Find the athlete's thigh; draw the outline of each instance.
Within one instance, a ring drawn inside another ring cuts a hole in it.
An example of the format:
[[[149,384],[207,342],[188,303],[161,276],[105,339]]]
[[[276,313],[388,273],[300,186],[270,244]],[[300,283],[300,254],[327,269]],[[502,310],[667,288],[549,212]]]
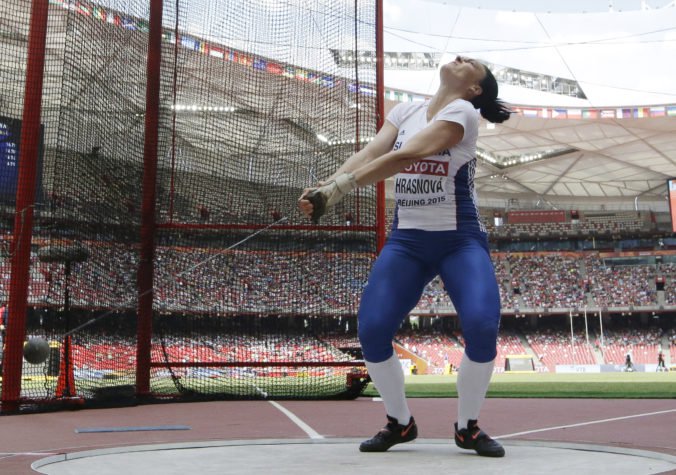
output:
[[[458,250],[444,257],[440,263],[440,275],[447,291],[457,311],[462,323],[464,318],[478,316],[492,320],[498,325],[500,310],[500,295],[493,265],[488,252],[479,241],[468,240],[461,245]]]
[[[360,303],[359,316],[360,325],[364,324],[380,326],[386,328],[393,334],[406,316],[415,306],[418,302],[426,285],[433,277],[431,269],[415,256],[412,251],[396,244],[388,245],[384,247],[373,266]]]

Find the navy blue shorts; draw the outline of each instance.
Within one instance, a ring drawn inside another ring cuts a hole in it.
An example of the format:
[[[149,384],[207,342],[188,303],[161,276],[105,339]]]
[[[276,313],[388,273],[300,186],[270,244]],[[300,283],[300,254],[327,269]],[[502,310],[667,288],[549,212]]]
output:
[[[466,345],[465,352],[469,359],[476,362],[489,362],[495,358],[497,336],[500,319],[500,297],[494,269],[489,253],[486,233],[477,232],[449,231],[427,231],[412,229],[399,229],[393,231],[375,262],[362,296],[358,317],[358,331],[364,357],[368,362],[381,362],[391,357],[393,353],[392,341],[403,320],[417,304],[426,285],[438,274],[443,281],[445,288],[458,313]]]

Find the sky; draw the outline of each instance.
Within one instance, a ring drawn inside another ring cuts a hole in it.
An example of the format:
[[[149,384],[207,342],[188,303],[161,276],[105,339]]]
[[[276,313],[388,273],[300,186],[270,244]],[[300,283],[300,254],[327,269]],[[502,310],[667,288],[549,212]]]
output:
[[[613,11],[631,11],[640,10],[643,5],[653,9],[657,9],[673,3],[673,0],[554,0],[438,0],[427,0],[438,3],[466,7],[499,10],[534,12],[580,13],[585,12],[608,12],[612,6]]]
[[[589,99],[584,101],[567,96],[551,95],[514,86],[501,88],[504,99],[515,104],[580,107],[630,106],[676,104],[676,55],[676,7],[671,0],[384,0],[384,51],[397,52],[435,53],[441,56],[441,64],[461,55],[473,57],[501,68],[513,68],[553,77],[578,81]],[[182,1],[192,7],[181,11],[186,16],[181,27],[204,38],[286,63],[323,71],[323,65],[334,65],[330,48],[349,51],[355,48],[366,50],[373,48],[374,21],[368,17],[359,25],[361,38],[355,41],[352,0],[262,0],[232,1],[230,9],[221,9],[223,0]],[[425,72],[385,70],[385,87],[425,95],[433,94],[438,86],[438,71]],[[142,5],[136,0],[98,0],[123,12],[132,5]],[[353,77],[354,68],[338,71],[340,76]],[[245,4],[248,14],[246,22],[239,17]],[[276,35],[272,42],[269,33],[273,29]],[[164,20],[174,25],[168,14]],[[363,81],[375,80],[362,75]],[[364,0],[364,9],[372,1]]]
[[[510,6],[553,6],[569,9],[574,2],[591,7],[602,2],[566,0],[557,1],[497,0],[384,0],[385,51],[414,51],[442,53],[441,62],[451,61],[459,53],[497,66],[514,68],[550,76],[576,80],[582,87],[589,100],[560,96],[546,97],[541,93],[521,88],[502,88],[504,99],[517,104],[533,104],[553,106],[604,107],[676,104],[676,62],[666,59],[676,57],[676,7],[640,9],[640,1],[622,2],[637,8],[620,12],[609,13],[607,8],[594,11],[514,11]],[[438,72],[386,71],[385,82],[388,87],[423,94],[432,94],[438,86]],[[658,0],[650,0],[654,7]]]

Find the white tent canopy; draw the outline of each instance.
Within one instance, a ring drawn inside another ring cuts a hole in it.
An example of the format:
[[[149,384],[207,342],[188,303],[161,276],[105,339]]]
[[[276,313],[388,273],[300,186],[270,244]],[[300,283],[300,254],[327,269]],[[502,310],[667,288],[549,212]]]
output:
[[[385,51],[442,53],[442,64],[460,54],[477,58],[498,68],[505,67],[576,81],[585,93],[586,99],[500,84],[500,96],[508,103],[547,112],[532,117],[520,114],[491,129],[483,123],[478,146],[490,156],[517,158],[517,165],[498,167],[483,159],[477,172],[477,190],[484,199],[503,199],[516,198],[595,206],[612,203],[617,207],[642,205],[661,210],[665,209],[666,178],[676,176],[676,119],[673,108],[657,108],[661,113],[636,114],[639,106],[676,105],[676,8],[622,12],[586,13],[539,13],[484,10],[421,1],[387,0],[385,4]],[[432,95],[438,86],[438,71],[385,71],[386,87],[423,95]],[[593,114],[573,119],[552,118],[551,110],[557,107],[596,110]],[[569,151],[551,158],[521,163],[517,157],[557,151]],[[600,110],[605,108],[618,112],[601,116]],[[633,113],[622,115],[622,108],[633,108]]]

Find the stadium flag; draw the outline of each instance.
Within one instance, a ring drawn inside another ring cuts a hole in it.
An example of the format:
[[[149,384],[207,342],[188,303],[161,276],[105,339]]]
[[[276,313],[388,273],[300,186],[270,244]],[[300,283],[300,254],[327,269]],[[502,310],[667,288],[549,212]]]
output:
[[[295,75],[296,79],[305,81],[308,77],[308,75],[307,71],[301,68],[296,68],[295,73]]]
[[[129,17],[123,17],[122,20],[122,27],[127,30],[134,31],[138,30],[137,24],[136,23],[134,19]]]
[[[567,117],[567,111],[564,109],[553,109],[552,112],[552,118],[559,119],[566,119]]]
[[[259,58],[255,58],[253,64],[253,68],[259,70],[266,70],[267,66],[267,62],[264,60]]]
[[[93,10],[93,15],[95,18],[105,22],[107,17],[107,13],[106,10],[100,7],[94,7]]]
[[[310,72],[309,77],[309,81],[314,84],[321,85],[322,83],[322,76],[318,73],[314,72]]]
[[[580,109],[568,109],[567,114],[568,119],[581,119],[582,117],[582,110]]]
[[[249,55],[243,53],[239,53],[238,58],[238,63],[242,65],[248,66],[252,66],[253,64],[253,57]]]
[[[80,3],[79,5],[78,3],[78,13],[79,13],[85,16],[91,16],[91,12],[88,6],[84,5]]]
[[[272,62],[267,62],[266,70],[271,73],[278,75],[282,75],[283,71],[283,70],[282,66],[276,63]]]
[[[545,108],[542,108],[540,111],[540,117],[543,118],[549,118],[549,109]]]
[[[224,50],[213,46],[209,46],[209,55],[222,59],[224,58]]]
[[[173,32],[163,32],[162,39],[166,42],[173,44],[176,42],[176,38]]]
[[[665,107],[661,106],[657,106],[659,107],[650,107],[650,117],[664,117],[665,115]]]
[[[294,68],[290,66],[286,66],[283,71],[282,74],[284,77],[290,78],[294,78],[295,74],[295,70]]]
[[[325,87],[333,88],[336,84],[335,80],[333,77],[329,76],[323,76],[322,79],[322,85]]]
[[[667,116],[672,117],[676,117],[676,106],[667,106],[666,108],[666,112]]]
[[[632,118],[633,116],[632,109],[622,109],[622,112],[623,118]]]
[[[596,119],[599,117],[599,113],[597,110],[589,109],[584,109],[582,112],[582,117],[586,119]]]
[[[523,109],[522,111],[524,116],[527,117],[533,118],[538,116],[538,111],[535,109]]]
[[[199,48],[199,41],[196,40],[188,36],[182,36],[181,39],[181,45],[189,49],[194,50],[198,50]]]
[[[643,108],[639,108],[635,109],[635,117],[640,118],[645,118],[650,117],[650,109],[646,107],[641,107]]]
[[[614,119],[616,116],[616,111],[614,110],[601,110],[600,115],[601,118],[604,119]]]

